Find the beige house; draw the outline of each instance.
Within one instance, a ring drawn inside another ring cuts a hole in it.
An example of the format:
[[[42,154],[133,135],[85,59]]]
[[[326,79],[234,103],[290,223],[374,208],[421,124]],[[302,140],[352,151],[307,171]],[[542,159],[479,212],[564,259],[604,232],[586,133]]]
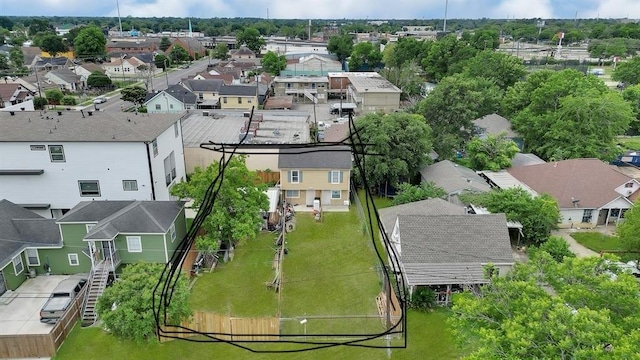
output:
[[[304,101],[305,98],[310,100],[313,97],[317,98],[319,103],[327,103],[327,98],[328,78],[325,76],[276,76],[273,80],[272,86],[275,96],[287,96],[291,95],[295,96],[296,101]]]
[[[244,109],[249,110],[253,107],[257,107],[258,103],[258,98],[257,96],[258,90],[256,86],[246,85],[225,85],[220,88],[219,94],[220,98],[220,109]]]
[[[351,157],[351,149],[347,146],[319,146],[317,147],[291,147],[281,149],[278,160],[281,188],[284,193],[287,202],[312,210],[319,205],[323,211],[337,211],[349,209],[350,174],[352,166]]]
[[[347,90],[347,96],[357,104],[360,113],[370,113],[377,112],[390,113],[399,110],[400,106],[400,96],[402,92],[400,89],[378,74],[374,72],[350,72],[345,74],[349,80],[349,84]]]
[[[220,90],[223,85],[224,87],[224,81],[219,79],[208,79],[204,80],[184,80],[181,85],[193,93],[198,97],[197,102],[197,107],[203,109],[210,109],[219,107]]]

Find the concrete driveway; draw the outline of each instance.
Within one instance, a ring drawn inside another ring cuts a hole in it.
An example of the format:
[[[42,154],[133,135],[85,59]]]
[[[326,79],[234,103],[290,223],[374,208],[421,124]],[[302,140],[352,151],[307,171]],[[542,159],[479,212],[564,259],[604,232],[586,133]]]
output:
[[[552,231],[551,235],[560,237],[564,238],[569,245],[569,249],[579,258],[587,257],[592,256],[599,256],[599,253],[593,251],[578,243],[570,234],[577,232],[580,230],[570,229],[560,229],[558,230]],[[589,231],[597,232],[597,229],[593,229]]]

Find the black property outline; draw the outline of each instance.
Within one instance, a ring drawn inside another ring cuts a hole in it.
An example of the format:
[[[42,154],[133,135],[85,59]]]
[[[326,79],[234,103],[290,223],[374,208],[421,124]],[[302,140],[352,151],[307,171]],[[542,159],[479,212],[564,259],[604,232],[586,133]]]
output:
[[[195,342],[223,342],[256,353],[287,353],[308,351],[338,346],[385,349],[407,348],[406,324],[407,304],[405,293],[405,278],[399,262],[399,257],[394,246],[392,246],[382,226],[378,211],[373,201],[364,172],[365,166],[365,154],[371,156],[378,155],[365,152],[365,147],[371,144],[363,144],[350,113],[349,118],[349,136],[340,142],[326,143],[257,145],[245,144],[248,132],[239,143],[229,144],[212,142],[200,144],[200,148],[222,152],[222,156],[219,162],[219,172],[206,191],[201,205],[191,226],[165,266],[159,280],[154,289],[152,298],[154,317],[158,331],[158,338],[169,338]],[[358,170],[366,192],[366,208],[371,231],[369,237],[385,275],[385,288],[394,289],[402,312],[400,319],[386,330],[380,333],[364,334],[277,334],[278,340],[228,340],[220,338],[220,336],[236,337],[271,336],[263,334],[243,334],[204,332],[197,331],[178,324],[168,324],[166,310],[171,301],[175,287],[180,275],[180,270],[188,252],[195,240],[197,231],[211,212],[221,185],[224,180],[224,172],[228,164],[227,155],[231,158],[237,154],[273,154],[266,152],[238,152],[239,148],[279,148],[300,149],[296,154],[314,152],[341,151],[321,148],[338,145],[349,146],[357,169]],[[257,350],[245,345],[249,343],[269,343],[310,345],[304,348],[287,350]],[[389,267],[394,270],[391,275],[388,267],[384,265],[383,255],[378,251],[374,234],[372,215],[375,215],[376,225],[388,255]],[[376,345],[362,343],[394,334],[402,334],[403,345]],[[316,337],[345,338],[345,341],[315,341],[306,339]],[[209,339],[184,338],[179,336],[185,334],[200,335]],[[163,330],[161,326],[170,326],[181,330],[168,331]],[[302,337],[306,340],[282,340],[281,338]],[[252,108],[247,129],[253,121],[254,110]],[[395,282],[390,281],[393,274]],[[227,147],[233,148],[229,153]],[[159,301],[155,300],[159,295]]]

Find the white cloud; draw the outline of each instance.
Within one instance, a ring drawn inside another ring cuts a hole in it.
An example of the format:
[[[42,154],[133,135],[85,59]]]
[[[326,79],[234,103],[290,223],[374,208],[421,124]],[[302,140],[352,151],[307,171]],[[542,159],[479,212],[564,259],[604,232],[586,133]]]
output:
[[[586,18],[594,18],[598,17],[603,18],[638,18],[640,15],[640,1],[636,0],[599,0],[596,7],[584,13],[585,14],[580,13],[579,16]]]
[[[503,0],[492,12],[492,17],[497,18],[517,18],[515,19],[524,18],[553,18],[554,11],[550,0]]]

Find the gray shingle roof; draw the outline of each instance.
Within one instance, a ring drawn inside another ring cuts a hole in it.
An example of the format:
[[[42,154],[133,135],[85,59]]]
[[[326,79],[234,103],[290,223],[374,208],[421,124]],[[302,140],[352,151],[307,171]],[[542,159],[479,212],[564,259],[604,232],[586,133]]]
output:
[[[91,202],[82,202],[72,209],[58,220],[58,223],[78,222],[97,223],[95,227],[86,235],[84,239],[111,239],[119,233],[151,234],[166,233],[175,219],[180,214],[185,202],[177,201],[93,201]]]
[[[191,79],[183,81],[184,86],[190,90],[194,92],[219,92],[222,86],[224,86],[224,81],[219,79],[213,79],[197,80]]]
[[[50,74],[54,75],[68,83],[77,83],[81,81],[81,76],[76,74],[72,71],[68,69],[64,68],[60,68],[58,69],[52,70],[51,69]]]
[[[510,121],[507,119],[499,115],[494,113],[474,120],[472,121],[473,125],[481,129],[483,134],[492,135],[496,135],[502,132],[506,132],[506,138],[515,138],[520,136],[512,130]]]
[[[256,86],[246,85],[225,85],[220,88],[219,95],[236,96],[256,96],[257,90],[258,90]]]
[[[60,233],[54,219],[46,219],[38,215],[33,212],[4,199],[0,200],[0,270],[9,263],[13,258],[27,247],[47,247],[58,246],[62,244]]]
[[[517,153],[511,161],[512,163],[512,167],[525,166],[540,164],[542,164],[546,162],[534,154],[528,153]]]
[[[294,148],[286,148],[280,149],[278,160],[278,167],[281,169],[352,169],[351,152],[350,146],[318,146],[316,147]]]
[[[0,142],[47,141],[108,142],[148,142],[153,140],[179,120],[180,114],[137,114],[98,111],[89,116],[86,110],[83,115],[80,111],[63,111],[61,117],[57,112],[21,111],[12,115],[8,112],[0,112],[0,123],[2,127],[0,134]]]
[[[490,187],[483,178],[478,175],[472,170],[463,166],[454,163],[448,160],[444,160],[427,166],[421,171],[422,180],[427,181],[432,181],[437,185],[445,189],[448,194],[452,194],[460,192],[464,190],[469,190],[477,192],[482,192],[489,191]]]
[[[395,206],[379,209],[379,216],[386,233],[389,235],[393,229],[397,216],[402,215],[419,215],[423,216],[444,215],[462,215],[466,213],[465,207],[451,203],[442,199],[436,198],[413,202]]]
[[[452,215],[432,216],[400,215],[398,219],[400,232],[401,250],[401,261],[409,285],[446,284],[480,283],[485,281],[482,276],[482,266],[487,263],[504,264],[510,264],[514,262],[510,244],[505,214],[489,214],[487,215]]]
[[[145,100],[145,104],[146,103],[157,96],[160,96],[163,92],[169,94],[178,101],[187,104],[195,104],[197,101],[197,96],[192,92],[187,89],[183,86],[177,84],[169,87],[169,88],[162,91],[151,93],[147,93]]]

